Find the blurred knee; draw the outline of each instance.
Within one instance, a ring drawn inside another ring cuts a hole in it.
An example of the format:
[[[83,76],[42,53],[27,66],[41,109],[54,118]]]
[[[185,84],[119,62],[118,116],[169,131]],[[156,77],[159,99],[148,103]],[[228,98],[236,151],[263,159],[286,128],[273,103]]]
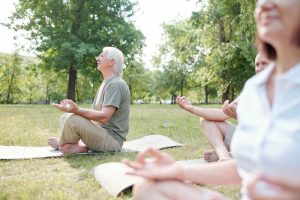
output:
[[[153,189],[153,185],[155,184],[149,181],[142,181],[134,185],[133,190],[133,199],[136,200],[144,199],[149,198],[150,195],[149,194]]]
[[[200,118],[200,125],[203,129],[212,124],[213,122],[201,117]]]
[[[60,120],[60,127],[62,131],[66,120],[71,114],[72,113],[65,113],[61,115]]]
[[[156,200],[157,199],[173,199],[172,197],[174,192],[173,189],[179,184],[183,184],[176,181],[155,181],[157,182],[149,181],[142,181],[135,185],[133,189],[133,199],[136,200],[152,200],[154,196]]]

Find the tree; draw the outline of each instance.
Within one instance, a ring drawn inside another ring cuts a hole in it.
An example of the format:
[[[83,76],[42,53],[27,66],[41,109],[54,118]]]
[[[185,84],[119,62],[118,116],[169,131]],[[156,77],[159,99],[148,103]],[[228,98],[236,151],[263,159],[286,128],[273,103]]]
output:
[[[216,88],[218,88],[222,101],[235,98],[235,96],[242,88],[247,79],[254,74],[254,70],[249,67],[253,65],[255,50],[253,43],[254,28],[253,15],[255,1],[231,0],[226,1],[214,0],[206,1],[205,7],[198,12],[195,12],[191,20],[194,26],[201,30],[202,34],[201,43],[204,47],[206,60],[205,65],[210,68],[214,74],[213,76],[217,77]]]
[[[141,60],[132,60],[132,61],[128,63],[126,68],[124,71],[124,78],[128,84],[130,90],[131,98],[131,102],[132,104],[134,100],[143,99],[149,94],[150,94],[149,90],[151,81],[151,77],[148,72],[143,66]]]
[[[170,92],[171,96],[172,103],[175,103],[176,95],[178,91],[182,97],[184,92],[183,90],[187,87],[186,83],[188,78],[193,71],[196,65],[195,65],[200,59],[199,52],[195,45],[198,37],[197,33],[190,29],[191,25],[188,20],[184,21],[176,22],[172,24],[163,24],[164,36],[164,40],[160,47],[158,54],[153,58],[154,65],[158,68],[163,72],[159,77],[160,87],[161,87]]]
[[[47,67],[57,69],[63,72],[67,72],[69,77],[68,84],[67,98],[75,100],[75,95],[77,75],[78,69],[85,72],[93,70],[86,70],[86,68],[90,68],[94,69],[95,65],[94,57],[99,53],[104,46],[115,46],[122,50],[125,55],[133,59],[143,46],[143,35],[134,26],[130,19],[134,12],[135,4],[127,0],[30,0],[20,0],[14,13],[11,18],[11,25],[7,25],[17,30],[24,30],[30,33],[29,38],[33,43],[33,48],[37,51]]]
[[[2,102],[4,102],[8,104],[13,104],[16,96],[20,95],[20,77],[19,77],[21,73],[21,60],[20,56],[16,53],[12,55],[14,56],[9,57],[5,56],[2,55],[0,59],[0,86],[1,94],[2,94],[6,95],[0,97]]]

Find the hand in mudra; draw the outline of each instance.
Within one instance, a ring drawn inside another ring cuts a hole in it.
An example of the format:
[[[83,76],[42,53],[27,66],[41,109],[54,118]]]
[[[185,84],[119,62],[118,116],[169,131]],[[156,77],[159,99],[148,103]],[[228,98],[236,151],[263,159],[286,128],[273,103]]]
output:
[[[64,112],[75,113],[79,108],[77,104],[71,100],[67,99],[65,99],[59,104],[53,103],[52,106]]]

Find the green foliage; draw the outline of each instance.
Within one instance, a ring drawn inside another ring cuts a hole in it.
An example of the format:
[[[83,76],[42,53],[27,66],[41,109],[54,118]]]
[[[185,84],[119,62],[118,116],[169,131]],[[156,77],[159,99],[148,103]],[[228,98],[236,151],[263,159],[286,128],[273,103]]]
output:
[[[5,55],[1,55],[0,60],[0,102],[3,103],[3,102],[8,103],[14,103],[16,97],[20,96],[21,90],[20,92],[21,83],[20,79],[21,73],[21,68],[20,63],[21,65],[21,59],[18,54],[14,54],[13,56],[9,57]]]
[[[127,83],[129,87],[131,95],[131,102],[132,104],[134,100],[143,99],[145,100],[151,98],[154,94],[152,87],[153,83],[153,79],[151,76],[151,72],[147,71],[143,66],[140,61],[136,61],[138,62],[131,61],[133,62],[129,63],[124,71],[124,73],[123,77]]]
[[[199,1],[202,5],[201,9],[193,14],[189,20],[185,20],[163,26],[164,30],[165,39],[161,44],[159,53],[154,58],[154,64],[163,71],[157,76],[157,80],[160,84],[160,90],[167,90],[170,94],[174,94],[180,91],[183,95],[183,88],[189,90],[193,90],[198,94],[204,94],[204,100],[207,104],[209,97],[215,98],[216,92],[223,102],[226,99],[233,99],[241,90],[246,80],[254,74],[254,59],[255,55],[254,40],[254,33],[255,29],[253,15],[255,5],[255,1],[233,0],[224,1],[216,0],[209,0],[205,1]]]
[[[61,73],[57,72],[52,69],[48,69],[36,58],[20,56],[17,54],[12,55],[6,54],[0,54],[0,75],[1,79],[0,84],[0,102],[13,104],[14,103],[49,103],[52,101],[59,101],[63,99],[65,95],[66,89],[66,77]]]
[[[160,46],[160,50],[157,55],[153,58],[154,65],[162,72],[158,74],[156,82],[160,83],[159,84],[157,89],[157,93],[160,93],[162,89],[168,91],[170,95],[175,96],[178,91],[182,96],[184,88],[187,88],[187,80],[192,72],[194,71],[194,63],[199,63],[199,52],[196,47],[198,38],[198,34],[194,30],[190,29],[191,25],[188,21],[182,21],[181,22],[177,22],[168,25],[166,24],[163,25],[164,35],[164,40]]]
[[[143,45],[143,36],[141,32],[137,30],[129,18],[134,14],[135,3],[128,0],[68,0],[33,0],[35,1],[20,0],[15,12],[11,18],[11,25],[7,25],[17,30],[24,30],[30,33],[29,39],[34,43],[33,48],[40,52],[40,56],[46,67],[69,73],[68,94],[70,98],[74,98],[77,70],[81,70],[84,75],[90,76],[94,76],[98,75],[95,69],[95,56],[97,56],[104,46],[115,46],[122,50],[125,56],[131,59],[135,59]],[[95,83],[92,79],[91,83]]]
[[[192,18],[161,25],[164,31],[162,43],[160,44],[158,53],[153,56],[153,63],[158,70],[152,72],[144,69],[141,50],[144,45],[144,38],[140,31],[136,29],[131,20],[136,8],[136,3],[129,0],[89,0],[85,1],[81,0],[50,0],[32,1],[20,0],[9,26],[17,30],[27,30],[33,44],[32,48],[40,52],[38,63],[24,59],[21,66],[14,65],[15,69],[11,67],[13,61],[2,59],[3,63],[0,70],[0,76],[6,78],[0,85],[0,99],[1,103],[10,102],[45,102],[58,101],[64,98],[67,91],[69,99],[74,94],[78,102],[91,102],[95,95],[102,78],[96,68],[95,57],[104,46],[116,46],[122,50],[126,58],[126,68],[124,72],[124,77],[130,88],[132,101],[141,99],[148,103],[155,96],[156,100],[174,98],[178,95],[195,94],[199,102],[220,102],[226,99],[234,99],[241,90],[245,81],[254,74],[254,64],[255,51],[254,38],[255,26],[253,15],[256,0],[230,0],[226,1],[214,0],[198,0],[202,4],[201,9],[193,13]],[[13,83],[9,84],[9,77],[15,77]]]
[[[207,74],[215,78],[214,87],[218,89],[220,96],[222,96],[222,101],[229,98],[229,94],[231,93],[231,99],[233,99],[236,93],[240,92],[244,84],[244,82],[254,74],[254,69],[253,67],[255,51],[253,41],[254,29],[255,31],[253,16],[255,1],[235,1],[237,0],[222,1],[222,3],[218,0],[210,0],[205,8],[194,14],[191,20],[195,28],[200,30],[202,34],[201,42],[204,46],[204,53],[206,56],[204,67],[211,67],[210,71],[214,74],[208,73]],[[206,80],[210,80],[211,78],[207,76]],[[205,76],[205,72],[201,75]]]

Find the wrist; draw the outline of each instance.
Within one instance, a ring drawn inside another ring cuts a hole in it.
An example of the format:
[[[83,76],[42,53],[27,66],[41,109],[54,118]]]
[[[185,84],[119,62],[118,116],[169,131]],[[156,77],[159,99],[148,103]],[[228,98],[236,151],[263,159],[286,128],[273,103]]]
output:
[[[191,113],[193,113],[193,109],[194,111],[193,107],[194,108],[191,104],[190,106],[188,106],[184,109],[187,111]]]
[[[80,107],[78,107],[74,109],[73,112],[74,114],[79,115],[80,115],[80,114],[82,110]]]
[[[185,180],[185,176],[186,166],[183,164],[177,164],[178,166],[178,174],[177,179],[181,181],[184,181]]]

